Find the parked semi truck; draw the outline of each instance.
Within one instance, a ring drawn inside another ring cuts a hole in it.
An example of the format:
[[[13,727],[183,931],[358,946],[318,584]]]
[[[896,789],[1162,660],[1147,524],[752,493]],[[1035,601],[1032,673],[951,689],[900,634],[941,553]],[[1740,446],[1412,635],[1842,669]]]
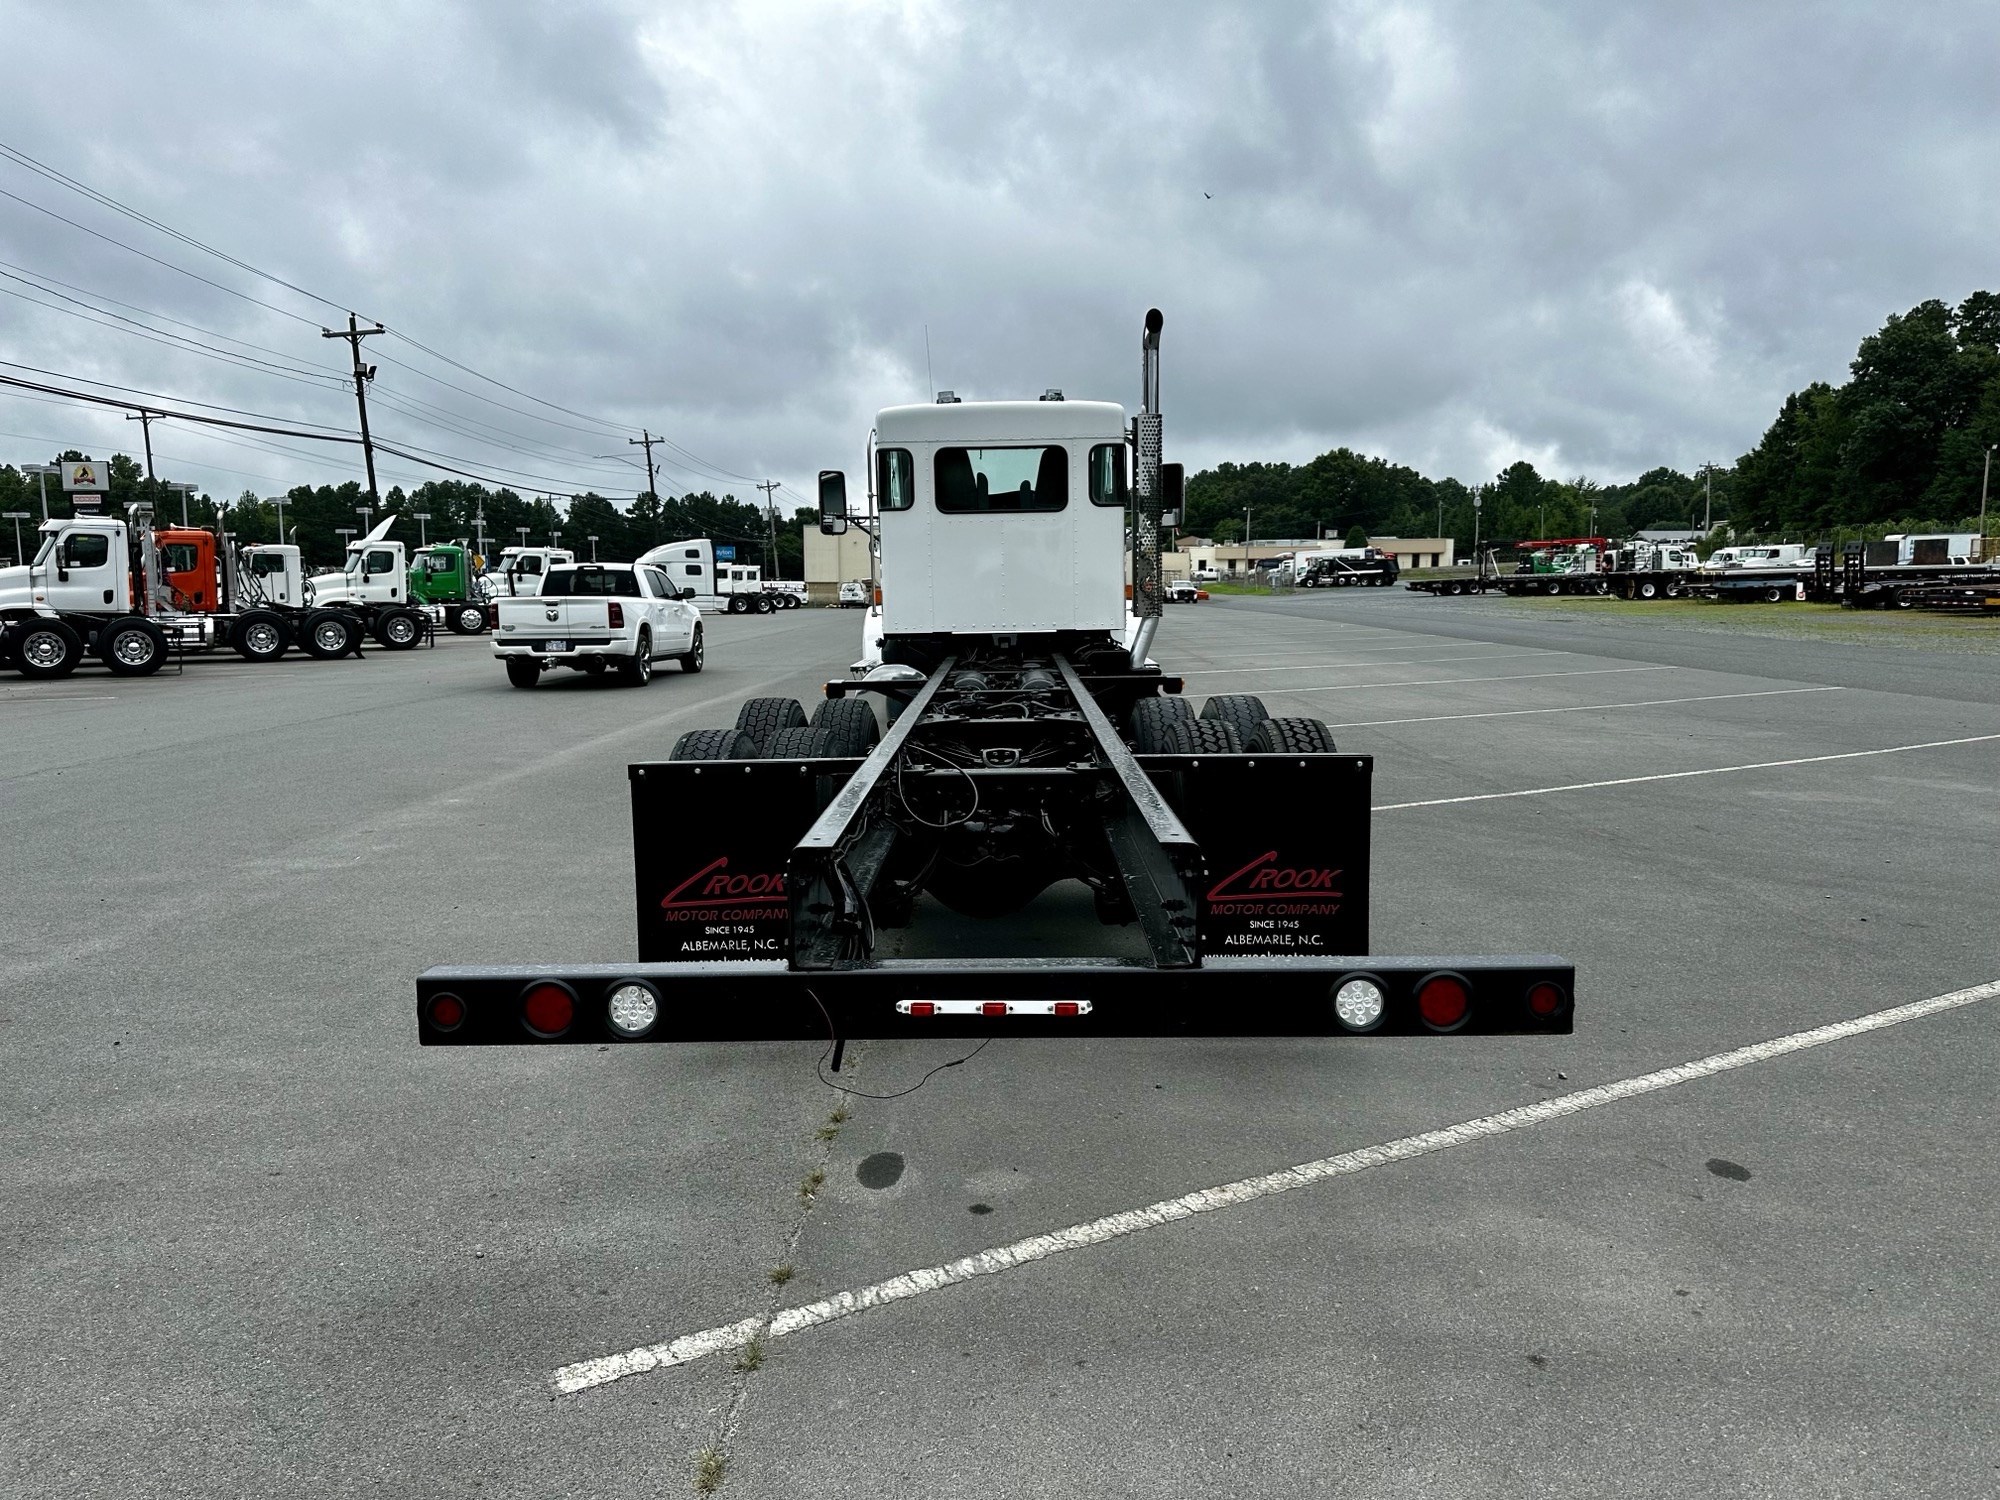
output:
[[[453,633],[467,635],[480,634],[488,628],[487,593],[473,563],[475,555],[466,543],[454,541],[421,546],[412,557],[408,578],[410,602],[427,609]]]
[[[209,531],[155,527],[150,505],[138,504],[119,517],[88,509],[40,524],[38,550],[30,564],[0,572],[0,662],[35,678],[65,677],[91,655],[122,676],[156,672],[171,652],[230,648],[252,662],[278,659],[294,644],[313,657],[328,659],[355,652],[369,635],[388,650],[408,650],[429,635],[428,620],[408,602],[402,544],[383,540],[389,522],[349,546],[346,569],[308,579],[296,545],[238,545]]]
[[[820,474],[820,528],[833,536],[861,523],[879,531],[882,605],[867,614],[859,675],[829,681],[810,716],[796,699],[751,698],[730,725],[683,734],[667,759],[629,766],[636,863],[638,960],[431,968],[416,980],[418,1035],[425,1046],[817,1038],[839,1051],[850,1037],[1552,1033],[1571,1030],[1574,969],[1558,957],[1371,956],[1368,944],[1369,755],[1337,749],[1324,723],[1270,714],[1252,695],[1222,694],[1196,710],[1151,654],[1163,604],[1161,537],[1178,520],[1179,470],[1161,461],[1158,311],[1142,332],[1142,407],[1133,419],[1111,402],[1042,400],[895,406],[878,413],[869,450],[878,514],[855,518],[841,471]],[[882,959],[877,934],[921,922],[927,898],[976,917],[1003,918],[1058,880],[1089,887],[1098,923],[1137,927],[1146,957],[971,957]],[[1281,820],[1243,816],[1256,805],[1287,808]]]
[[[668,542],[644,552],[637,561],[663,569],[678,590],[693,589],[695,601],[705,613],[770,613],[781,608],[795,607],[802,601],[788,590],[765,584],[760,567],[726,558],[718,560],[713,539],[704,537]]]

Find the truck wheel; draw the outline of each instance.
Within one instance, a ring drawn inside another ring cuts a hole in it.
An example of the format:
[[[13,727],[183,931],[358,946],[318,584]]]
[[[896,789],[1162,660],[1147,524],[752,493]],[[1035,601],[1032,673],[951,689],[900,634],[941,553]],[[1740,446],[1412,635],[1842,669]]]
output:
[[[649,683],[653,675],[652,644],[650,631],[642,626],[639,631],[633,656],[620,661],[618,668],[619,676],[627,686],[640,687]]]
[[[1229,722],[1235,726],[1239,739],[1247,746],[1254,731],[1270,717],[1260,699],[1253,695],[1219,695],[1206,700],[1200,714],[1200,718]]]
[[[1562,592],[1562,582],[1558,579],[1550,579],[1543,586],[1544,592],[1550,596],[1559,596]]]
[[[742,595],[730,595],[726,611],[731,614],[740,614],[745,612],[746,601]]]
[[[392,610],[382,615],[377,621],[373,632],[376,639],[385,649],[400,651],[412,649],[416,646],[423,632],[423,623],[414,612],[407,610]]]
[[[355,622],[340,613],[330,610],[321,610],[307,617],[300,645],[307,654],[319,660],[333,660],[345,655],[354,648],[357,632]]]
[[[506,674],[511,685],[522,689],[533,688],[537,683],[541,674],[540,664],[532,657],[507,657],[505,661]]]
[[[288,648],[290,640],[284,619],[273,611],[254,609],[237,622],[230,643],[245,660],[251,662],[266,662],[278,660]]]
[[[156,672],[165,661],[167,643],[163,632],[150,621],[135,615],[116,619],[98,633],[98,648],[101,659],[114,674],[122,676],[145,676]]]
[[[1165,752],[1175,754],[1241,754],[1243,745],[1234,723],[1223,719],[1189,718],[1171,723],[1166,727]]]
[[[1640,599],[1649,600],[1656,598],[1660,592],[1660,586],[1656,580],[1644,579],[1637,583],[1637,595]]]
[[[77,631],[60,619],[36,619],[17,635],[14,651],[19,672],[30,679],[51,680],[66,677],[74,671],[83,654],[83,642]]]
[[[1322,721],[1304,717],[1266,719],[1250,736],[1244,745],[1245,753],[1284,753],[1289,754],[1334,753],[1336,747],[1330,731]]]
[[[811,720],[811,726],[827,733],[828,754],[842,756],[866,756],[879,740],[879,727],[873,712],[867,703],[857,697],[828,698],[817,706]]]
[[[761,748],[760,758],[774,760],[794,760],[823,758],[837,754],[830,741],[830,735],[827,729],[808,726],[794,726],[776,730]]]
[[[1764,602],[1771,603],[1781,602],[1784,596],[1784,591],[1780,586],[1773,585],[1765,588],[1761,591],[1761,597]]]
[[[448,626],[456,633],[464,635],[477,635],[483,633],[486,628],[487,617],[485,607],[475,603],[464,603],[447,608],[446,615]]]
[[[768,595],[758,595],[754,602],[755,613],[764,614],[774,613],[776,606],[772,598]]]
[[[699,624],[694,629],[689,652],[676,658],[684,674],[696,674],[702,671],[705,659],[703,633]]]
[[[1168,753],[1168,731],[1176,723],[1195,720],[1193,707],[1179,694],[1157,694],[1140,700],[1132,708],[1129,720],[1129,728],[1136,752],[1146,754]]]
[[[777,730],[808,725],[807,717],[798,700],[789,698],[759,697],[746,700],[741,706],[736,721],[736,727],[748,735],[761,748]]]
[[[700,761],[745,760],[758,758],[758,748],[748,735],[737,729],[710,729],[685,732],[676,742],[668,758],[672,761]]]

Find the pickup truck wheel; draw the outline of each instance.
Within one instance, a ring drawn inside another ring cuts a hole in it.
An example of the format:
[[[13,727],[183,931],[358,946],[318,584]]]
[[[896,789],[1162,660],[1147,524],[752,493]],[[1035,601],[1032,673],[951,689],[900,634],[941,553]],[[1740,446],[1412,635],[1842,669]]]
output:
[[[1235,726],[1240,740],[1247,746],[1255,730],[1270,717],[1261,700],[1253,695],[1220,695],[1207,699],[1199,713],[1202,719],[1227,721]]]
[[[653,676],[652,643],[649,630],[642,626],[639,631],[633,656],[619,663],[619,676],[629,686],[643,686],[650,682]]]
[[[456,633],[466,635],[477,635],[484,632],[487,618],[485,607],[479,604],[467,603],[449,607],[446,616],[448,624]]]
[[[1168,753],[1168,730],[1176,723],[1195,719],[1194,711],[1185,698],[1177,694],[1157,694],[1140,700],[1133,707],[1129,720],[1129,728],[1137,754]]]
[[[734,728],[687,731],[677,740],[668,758],[672,761],[699,761],[746,760],[758,758],[758,748],[746,733]]]
[[[828,698],[817,706],[810,721],[813,728],[826,731],[828,754],[839,756],[865,756],[879,740],[879,727],[872,709],[858,697]]]
[[[307,654],[319,660],[331,660],[346,655],[355,645],[357,631],[355,623],[350,618],[331,610],[321,610],[307,617],[300,645]]]
[[[282,657],[290,644],[290,637],[283,617],[269,610],[253,610],[238,621],[229,642],[244,660],[257,663],[275,661]]]
[[[164,662],[168,645],[163,632],[152,622],[137,616],[127,616],[114,621],[99,631],[98,648],[103,662],[114,674],[122,676],[145,676],[156,672]]]
[[[798,700],[790,698],[758,697],[746,700],[741,706],[736,721],[736,727],[748,735],[761,749],[779,729],[807,726],[808,720]]]
[[[1171,723],[1166,728],[1164,752],[1175,754],[1239,754],[1243,746],[1234,723],[1220,719],[1189,718]]]
[[[83,654],[83,642],[77,631],[60,619],[36,619],[17,634],[14,649],[18,669],[25,677],[38,680],[51,680],[66,677],[74,671]]]
[[[1322,721],[1303,716],[1264,720],[1244,743],[1245,753],[1285,753],[1289,754],[1334,753],[1336,748],[1331,732]]]
[[[529,657],[507,657],[505,661],[506,674],[511,685],[522,689],[533,688],[537,683],[541,674],[541,668],[538,662]]]
[[[393,610],[383,614],[376,622],[373,633],[378,643],[386,649],[400,651],[414,649],[422,635],[423,623],[414,612],[407,610]]]
[[[705,661],[703,632],[698,624],[694,629],[689,652],[676,658],[684,674],[696,674],[702,671]]]

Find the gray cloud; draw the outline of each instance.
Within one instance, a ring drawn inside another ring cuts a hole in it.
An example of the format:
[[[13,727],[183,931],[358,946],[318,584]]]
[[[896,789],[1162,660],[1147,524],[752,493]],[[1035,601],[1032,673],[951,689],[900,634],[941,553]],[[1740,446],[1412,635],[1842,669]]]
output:
[[[0,28],[23,58],[4,139],[141,209],[535,395],[613,423],[581,432],[479,404],[418,372],[572,423],[385,338],[379,428],[404,442],[622,494],[640,481],[613,453],[642,422],[732,474],[782,477],[801,495],[817,467],[853,463],[874,408],[926,392],[925,328],[937,382],[980,397],[1065,390],[1132,400],[1139,314],[1167,310],[1169,434],[1188,461],[1306,456],[1341,442],[1471,480],[1523,455],[1553,471],[1611,478],[1743,452],[1796,385],[1841,375],[1856,341],[1888,312],[1987,283],[1997,214],[1982,173],[1998,145],[1985,8],[1364,4],[1255,6],[510,4],[201,8],[0,6]],[[309,319],[307,325],[255,308],[0,199],[0,258],[313,362],[339,363],[315,327],[337,311],[245,276],[3,164],[2,187]],[[349,422],[342,393],[198,359],[0,297],[0,358],[302,419]],[[214,490],[348,475],[340,455],[295,459],[162,429],[158,445]],[[0,429],[103,449],[130,438],[121,423],[0,396]],[[713,479],[669,453],[679,483]]]

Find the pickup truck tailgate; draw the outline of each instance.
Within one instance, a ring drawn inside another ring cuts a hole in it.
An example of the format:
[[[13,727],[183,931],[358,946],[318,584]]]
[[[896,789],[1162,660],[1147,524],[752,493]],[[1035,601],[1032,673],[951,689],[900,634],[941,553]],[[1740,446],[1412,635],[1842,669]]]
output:
[[[578,635],[601,637],[613,631],[609,621],[609,600],[602,598],[536,596],[525,598],[504,598],[499,601],[499,618],[503,633],[512,626],[512,634],[538,637]]]

